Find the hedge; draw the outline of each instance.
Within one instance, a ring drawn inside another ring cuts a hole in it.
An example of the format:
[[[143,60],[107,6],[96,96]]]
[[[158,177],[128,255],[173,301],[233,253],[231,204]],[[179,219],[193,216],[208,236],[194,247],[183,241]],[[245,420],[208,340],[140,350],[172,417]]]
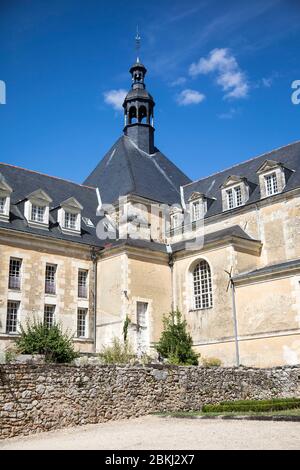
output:
[[[214,404],[204,405],[202,408],[202,412],[206,413],[211,412],[252,412],[250,411],[259,412],[278,411],[290,409],[300,408],[300,399],[291,398],[293,399],[284,399],[264,400],[260,401],[250,400],[244,400],[232,402],[222,402],[219,404]]]

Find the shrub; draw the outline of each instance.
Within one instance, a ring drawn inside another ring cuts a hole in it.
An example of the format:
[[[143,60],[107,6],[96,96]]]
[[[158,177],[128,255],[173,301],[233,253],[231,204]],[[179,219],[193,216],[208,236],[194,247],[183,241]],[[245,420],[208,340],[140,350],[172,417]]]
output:
[[[258,401],[252,400],[246,401],[248,400],[233,402],[222,402],[219,404],[213,404],[205,405],[201,408],[204,413],[215,412],[264,412],[277,411],[291,409],[300,408],[300,399],[277,399],[275,400],[266,400]]]
[[[116,337],[113,340],[111,345],[103,348],[99,356],[104,364],[127,364],[131,362],[134,357],[133,351],[131,345],[127,341],[123,342]]]
[[[202,358],[202,365],[205,367],[220,367],[222,365],[222,361],[218,358],[213,357],[209,357],[207,358]]]
[[[20,326],[21,336],[17,339],[16,343],[18,350],[21,354],[40,354],[45,355],[45,362],[67,363],[71,362],[79,355],[75,352],[71,337],[65,332],[63,332],[61,326],[56,323],[49,327],[39,320],[34,320],[33,323],[27,322],[26,327]]]
[[[180,312],[177,310],[171,312],[163,318],[164,329],[160,339],[156,347],[156,349],[163,358],[167,359],[169,363],[177,365],[198,365],[198,356],[194,351],[192,347],[193,343],[190,335],[187,331],[187,324],[185,320],[183,320]]]

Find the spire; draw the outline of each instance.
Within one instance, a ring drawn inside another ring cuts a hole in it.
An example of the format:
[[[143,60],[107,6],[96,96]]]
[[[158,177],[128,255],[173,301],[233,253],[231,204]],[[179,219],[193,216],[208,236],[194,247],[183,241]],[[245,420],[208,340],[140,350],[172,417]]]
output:
[[[136,62],[139,63],[140,61],[139,55],[141,44],[141,38],[139,32],[139,28],[137,24],[137,31],[135,39],[136,45],[136,53],[137,57]]]
[[[139,55],[141,38],[137,26],[136,41],[136,52],[137,56],[136,61],[130,69],[130,73],[132,77],[132,83],[131,88],[124,101],[123,105],[125,117],[125,124],[124,133],[142,150],[148,153],[154,153],[154,130],[153,111],[155,104],[153,98],[147,90],[144,81],[147,70],[145,66],[140,61]]]

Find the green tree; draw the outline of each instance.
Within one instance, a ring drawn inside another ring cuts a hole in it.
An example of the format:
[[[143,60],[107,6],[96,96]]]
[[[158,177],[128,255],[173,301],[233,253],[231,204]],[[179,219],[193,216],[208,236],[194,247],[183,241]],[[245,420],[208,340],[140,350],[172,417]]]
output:
[[[191,336],[187,331],[187,325],[186,320],[183,320],[180,311],[177,309],[176,311],[172,311],[163,318],[164,329],[160,339],[156,347],[156,349],[161,356],[167,359],[170,363],[178,365],[198,365],[198,356],[193,349],[193,344]]]
[[[32,323],[27,322],[26,327],[20,326],[21,335],[16,341],[16,345],[20,354],[40,354],[45,355],[45,359],[47,362],[68,363],[75,359],[78,355],[75,351],[73,346],[72,337],[63,331],[60,325],[56,323],[49,327],[41,321],[35,319]]]

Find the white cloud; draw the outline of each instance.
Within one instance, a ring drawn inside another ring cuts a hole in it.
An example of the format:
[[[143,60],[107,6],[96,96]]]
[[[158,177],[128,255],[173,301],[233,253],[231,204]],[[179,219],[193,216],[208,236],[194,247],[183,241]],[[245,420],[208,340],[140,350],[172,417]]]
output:
[[[184,106],[190,105],[193,104],[198,104],[202,102],[205,98],[205,95],[195,90],[187,89],[186,89],[182,91],[182,92],[178,94],[176,100],[179,105]]]
[[[235,99],[247,97],[249,90],[249,85],[245,74],[241,69],[236,59],[232,54],[229,49],[225,48],[220,49],[215,49],[210,52],[207,58],[201,58],[197,63],[192,63],[189,69],[189,73],[192,77],[196,77],[201,74],[217,73],[217,77],[216,81],[218,85],[220,85],[225,93],[224,98],[229,99]]]
[[[116,110],[122,110],[122,106],[125,98],[128,92],[124,89],[120,89],[116,90],[110,90],[104,93],[104,102],[110,105]]]
[[[228,120],[233,119],[239,112],[239,110],[234,108],[231,108],[228,112],[222,113],[217,115],[219,119],[223,119]]]
[[[175,87],[175,86],[179,86],[185,84],[187,80],[185,77],[180,77],[174,80],[174,81],[170,83],[170,86]]]

